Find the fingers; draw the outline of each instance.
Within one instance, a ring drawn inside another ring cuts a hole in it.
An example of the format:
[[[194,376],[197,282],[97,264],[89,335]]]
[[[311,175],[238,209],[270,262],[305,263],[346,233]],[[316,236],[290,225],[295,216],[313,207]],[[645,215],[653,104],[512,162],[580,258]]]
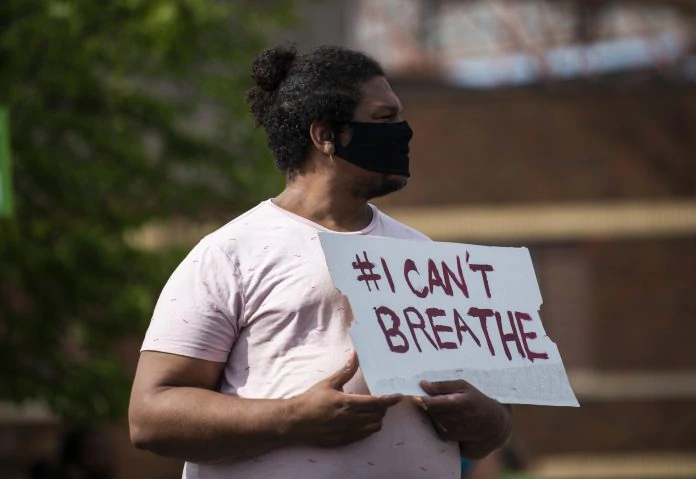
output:
[[[354,350],[344,367],[335,373],[326,380],[332,388],[339,390],[354,376],[358,369],[358,360],[357,355]]]
[[[379,403],[387,408],[391,407],[397,404],[402,401],[404,395],[396,394],[394,395],[382,396],[376,397]]]
[[[417,406],[424,410],[427,410],[428,408],[426,404],[425,403],[423,398],[419,396],[412,396],[411,398]]]
[[[386,411],[386,409],[395,405],[403,399],[403,395],[375,396],[350,394],[346,394],[345,400],[347,404],[352,410],[366,412],[380,410]]]
[[[362,439],[378,432],[382,429],[383,422],[382,418],[377,418],[372,420],[366,420],[360,425],[358,427],[354,432],[360,439]]]
[[[373,422],[367,424],[363,426],[362,431],[369,435],[373,434],[380,431],[382,427],[383,422],[381,420]]]
[[[422,389],[427,393],[432,396],[460,393],[464,393],[473,388],[469,383],[463,380],[457,380],[433,382],[424,380],[419,383]]]
[[[424,410],[429,412],[448,411],[452,409],[460,409],[466,407],[468,400],[464,394],[458,393],[460,394],[453,394],[429,397],[430,396],[419,396],[413,397],[413,400],[417,406]]]

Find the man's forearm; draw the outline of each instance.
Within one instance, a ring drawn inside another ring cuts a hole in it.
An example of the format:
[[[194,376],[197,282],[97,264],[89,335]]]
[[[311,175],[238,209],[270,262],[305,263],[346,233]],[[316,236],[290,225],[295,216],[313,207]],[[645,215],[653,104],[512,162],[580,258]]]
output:
[[[473,460],[477,460],[482,459],[490,454],[504,445],[508,438],[508,436],[496,436],[488,439],[476,441],[468,441],[460,442],[460,453],[463,458]]]
[[[469,459],[481,459],[504,445],[512,433],[512,408],[508,405],[503,405],[503,410],[501,411],[500,424],[498,428],[492,433],[490,437],[482,438],[476,441],[466,440],[460,442],[460,452],[463,457]]]
[[[141,404],[131,408],[129,417],[132,442],[138,447],[164,456],[180,458],[194,462],[202,462],[253,457],[294,443],[298,440],[293,435],[294,400],[243,399],[203,389],[183,387],[162,389],[143,400]]]

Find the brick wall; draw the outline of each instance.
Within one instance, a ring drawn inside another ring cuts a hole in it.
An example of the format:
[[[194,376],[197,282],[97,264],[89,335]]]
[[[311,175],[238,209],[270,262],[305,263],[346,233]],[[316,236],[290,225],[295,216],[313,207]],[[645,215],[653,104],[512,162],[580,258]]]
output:
[[[474,93],[434,86],[395,81],[394,86],[405,107],[404,115],[414,128],[412,182],[404,192],[379,202],[382,207],[445,204],[545,203],[596,200],[696,198],[696,88],[653,85],[614,87],[589,86]],[[550,336],[556,341],[568,368],[589,368],[598,371],[696,371],[693,339],[696,335],[696,237],[530,245],[544,297],[542,315]],[[526,451],[533,457],[562,452],[598,452],[668,450],[692,450],[696,442],[696,398],[658,401],[621,399],[601,401],[581,398],[581,409],[517,407],[517,432]]]
[[[693,453],[696,442],[696,416],[693,412],[696,408],[696,400],[652,401],[617,401],[609,402],[581,400],[581,408],[546,408],[527,406],[515,407],[515,430],[523,452],[533,459],[561,453],[586,453],[595,454],[665,452],[680,452]]]
[[[412,181],[404,192],[384,200],[381,204],[416,205],[447,203],[493,203],[517,201],[540,202],[604,199],[653,198],[696,195],[696,88],[654,86],[615,88],[596,86],[485,92],[462,91],[442,86],[394,81],[394,88],[405,107],[404,116],[414,128],[415,134],[412,144]]]
[[[541,312],[548,333],[557,344],[568,369],[581,368],[604,372],[696,372],[696,358],[692,340],[696,333],[696,238],[684,239],[610,241],[570,245],[531,245],[544,301]],[[517,432],[529,454],[533,456],[572,452],[600,453],[650,451],[692,451],[696,441],[696,398],[668,398],[663,400],[616,398],[611,401],[580,397],[581,409],[526,407],[516,407]]]

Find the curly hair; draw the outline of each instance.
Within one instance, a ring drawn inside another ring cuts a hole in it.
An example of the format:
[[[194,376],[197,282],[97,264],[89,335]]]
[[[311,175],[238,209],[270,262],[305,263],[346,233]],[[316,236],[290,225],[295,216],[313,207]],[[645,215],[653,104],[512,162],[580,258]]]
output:
[[[310,125],[316,121],[323,121],[337,133],[341,132],[351,120],[363,94],[361,84],[384,73],[378,62],[363,53],[338,46],[322,46],[299,55],[294,44],[270,47],[261,52],[252,64],[252,77],[256,85],[246,93],[246,99],[257,126],[262,126],[266,133],[268,146],[274,157],[276,166],[290,178],[299,171],[308,156],[312,143],[309,132]]]

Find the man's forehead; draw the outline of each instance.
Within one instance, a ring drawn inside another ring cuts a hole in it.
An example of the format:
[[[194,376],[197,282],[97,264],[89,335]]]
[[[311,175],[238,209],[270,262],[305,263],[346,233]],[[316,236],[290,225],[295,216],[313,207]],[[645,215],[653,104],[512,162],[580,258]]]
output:
[[[372,110],[381,109],[401,109],[401,103],[399,99],[393,91],[387,80],[383,77],[376,77],[364,84],[363,87],[364,95],[361,103],[366,107]]]

